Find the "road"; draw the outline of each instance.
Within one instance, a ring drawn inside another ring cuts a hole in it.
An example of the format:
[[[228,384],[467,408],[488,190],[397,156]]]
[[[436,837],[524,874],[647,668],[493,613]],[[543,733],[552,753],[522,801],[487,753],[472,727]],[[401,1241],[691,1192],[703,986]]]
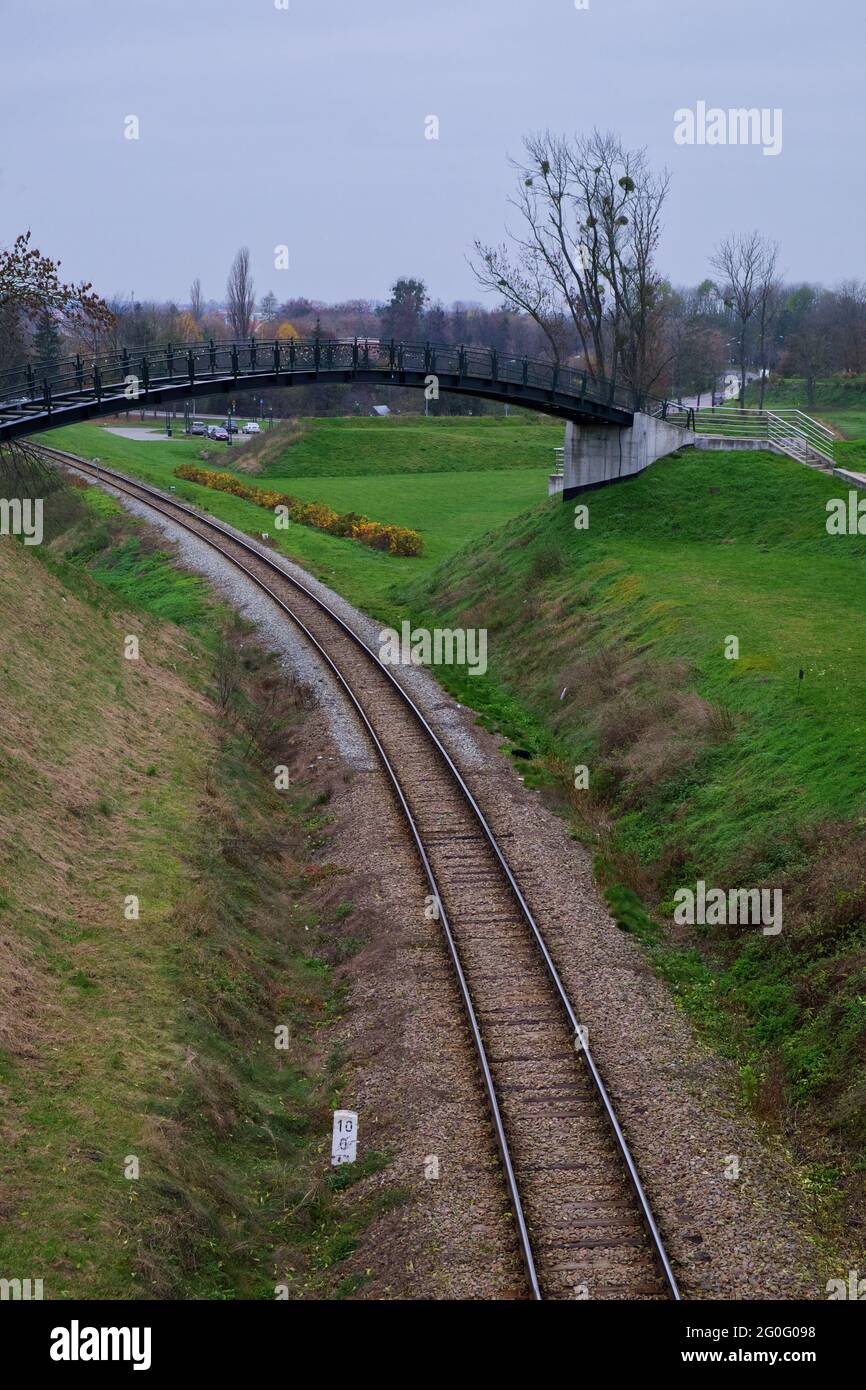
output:
[[[738,395],[740,387],[740,379],[739,372],[733,369],[725,374],[723,392],[725,403],[735,399]],[[695,395],[682,398],[682,405],[693,408],[698,408],[698,399]],[[700,398],[700,407],[707,408],[711,403],[709,392],[703,392]],[[760,376],[760,372],[748,369],[746,373],[747,382],[758,380]]]

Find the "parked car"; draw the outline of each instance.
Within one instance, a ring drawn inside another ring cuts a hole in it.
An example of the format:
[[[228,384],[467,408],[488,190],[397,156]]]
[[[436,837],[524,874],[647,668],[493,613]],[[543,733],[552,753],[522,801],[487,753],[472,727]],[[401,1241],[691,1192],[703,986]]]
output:
[[[243,432],[246,434],[256,434],[261,432],[261,427],[258,422],[253,421],[246,423],[243,427]]]
[[[228,431],[221,426],[211,426],[207,432],[209,439],[220,441],[227,441],[229,437]]]
[[[204,421],[193,420],[191,427],[191,434],[198,436],[205,436],[207,432],[207,428]]]
[[[238,426],[236,421],[233,419],[230,421],[225,419],[222,423],[222,428],[231,433],[234,434],[238,432]]]

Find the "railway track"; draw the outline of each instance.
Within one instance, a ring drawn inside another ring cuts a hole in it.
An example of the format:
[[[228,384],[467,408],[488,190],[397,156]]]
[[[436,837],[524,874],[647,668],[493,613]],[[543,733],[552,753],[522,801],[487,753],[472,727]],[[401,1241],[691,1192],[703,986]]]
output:
[[[149,486],[67,453],[42,446],[47,457],[107,484],[204,540],[250,578],[307,637],[338,682],[373,743],[414,842],[462,998],[496,1138],[531,1298],[680,1299],[677,1283],[627,1143],[574,1008],[532,912],[496,838],[463,777],[424,716],[388,667],[325,602],[256,547],[217,521]]]

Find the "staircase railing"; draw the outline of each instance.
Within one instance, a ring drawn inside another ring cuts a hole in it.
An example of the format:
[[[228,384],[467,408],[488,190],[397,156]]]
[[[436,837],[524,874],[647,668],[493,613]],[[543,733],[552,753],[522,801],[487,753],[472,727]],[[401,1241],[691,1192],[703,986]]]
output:
[[[834,465],[834,435],[828,427],[798,409],[773,410],[722,406],[705,408],[695,411],[695,433],[712,437],[766,440],[795,458],[802,458],[806,455],[815,455],[830,466]]]
[[[804,442],[811,451],[818,454],[832,465],[835,463],[834,438],[833,432],[820,422],[797,409],[768,412],[768,427],[770,438],[779,443],[792,439]]]

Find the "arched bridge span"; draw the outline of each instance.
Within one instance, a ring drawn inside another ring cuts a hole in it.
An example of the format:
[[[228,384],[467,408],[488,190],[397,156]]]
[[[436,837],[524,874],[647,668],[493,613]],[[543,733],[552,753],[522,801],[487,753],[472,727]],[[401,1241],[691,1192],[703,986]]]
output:
[[[162,345],[144,350],[121,350],[84,361],[80,356],[48,365],[28,364],[0,374],[0,442],[144,405],[153,406],[190,398],[297,385],[358,383],[425,388],[434,377],[439,391],[476,396],[537,411],[577,423],[628,428],[638,412],[663,418],[682,420],[670,403],[575,369],[499,353],[496,349],[357,340],[251,341]]]

